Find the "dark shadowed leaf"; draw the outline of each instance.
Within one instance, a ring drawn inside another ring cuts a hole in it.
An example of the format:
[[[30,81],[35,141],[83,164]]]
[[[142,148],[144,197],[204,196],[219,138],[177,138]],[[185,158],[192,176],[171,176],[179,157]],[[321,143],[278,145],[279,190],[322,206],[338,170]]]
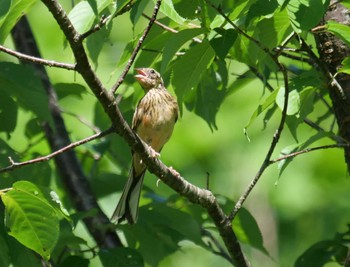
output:
[[[143,258],[142,257],[136,250],[128,248],[115,248],[111,249],[102,249],[99,253],[99,257],[104,267],[112,267],[116,266],[125,267],[140,267],[144,266]]]
[[[22,65],[12,63],[8,62],[0,62],[0,92],[9,96],[13,97],[20,106],[27,110],[31,110],[39,118],[43,120],[49,121],[48,100],[47,96],[44,90],[41,82],[32,69],[32,68]]]

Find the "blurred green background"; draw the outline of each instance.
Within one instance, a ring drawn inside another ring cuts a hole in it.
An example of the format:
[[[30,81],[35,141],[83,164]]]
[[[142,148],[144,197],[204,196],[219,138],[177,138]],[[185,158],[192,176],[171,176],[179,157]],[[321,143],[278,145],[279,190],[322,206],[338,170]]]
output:
[[[317,241],[333,238],[336,232],[345,231],[350,220],[349,206],[348,202],[350,186],[342,150],[329,148],[296,157],[279,178],[277,164],[270,166],[252,192],[245,204],[258,223],[263,235],[265,246],[270,253],[269,257],[249,247],[243,247],[254,266],[292,266],[298,256]],[[204,120],[185,109],[175,128],[173,136],[162,152],[161,159],[165,164],[172,166],[184,177],[197,186],[205,187],[207,172],[210,178],[210,189],[216,194],[223,195],[235,201],[240,197],[261,166],[279,122],[279,117],[275,114],[264,130],[262,118],[258,119],[248,129],[249,141],[243,130],[257,106],[263,100],[263,84],[255,79],[246,79],[246,85],[226,98],[216,116],[217,130],[212,131]],[[147,22],[144,18],[134,29],[127,13],[114,20],[114,25],[110,39],[105,44],[96,67],[97,73],[107,88],[111,88],[118,78],[123,68],[116,67],[127,43],[143,30]],[[44,58],[64,62],[74,63],[70,49],[65,47],[63,35],[43,4],[39,2],[28,15],[29,20]],[[183,241],[183,249],[165,259],[160,266],[230,266],[225,260],[206,251],[190,242]],[[80,97],[67,97],[60,100],[60,104],[63,110],[80,116],[92,124],[100,118],[95,118],[96,99],[88,90]],[[73,141],[92,135],[91,129],[78,121],[75,117],[65,113],[64,117]],[[16,151],[23,151],[28,145],[25,140],[18,142],[18,138],[23,135],[24,126],[30,118],[23,110],[19,114],[17,127],[8,142]],[[129,168],[130,153],[126,153],[126,145],[119,156],[125,164],[121,166],[115,166],[107,159],[102,160],[104,171],[116,172],[116,183],[122,185],[125,180],[117,182],[120,175],[125,176]],[[47,68],[52,83],[83,83],[79,75],[71,71]],[[134,99],[126,103],[130,106],[124,109],[129,121],[138,97],[142,95],[139,85],[135,82],[132,86],[122,86],[118,91],[127,95],[136,92]],[[162,196],[167,197],[175,193],[163,184],[156,188],[156,178],[148,173],[144,184]],[[100,197],[99,201],[104,211],[110,216],[119,198],[119,192]],[[278,157],[280,150],[295,143],[286,126],[273,157]],[[299,130],[299,140],[304,141],[316,132],[304,124]],[[235,61],[230,68],[233,78],[245,72],[247,67]],[[45,142],[41,142],[32,149],[45,153],[49,153]],[[325,107],[319,103],[312,116],[316,118],[324,113]],[[1,52],[0,61],[17,61]],[[75,231],[87,237],[84,227],[80,224]],[[68,1],[60,1],[67,10],[71,9],[72,2]],[[328,144],[332,142],[324,139],[314,145]],[[96,258],[91,266],[100,266],[100,261]],[[332,119],[325,121],[325,127],[330,127]],[[12,47],[10,38],[6,41],[5,46]],[[78,149],[83,159],[84,146]],[[141,204],[148,203],[147,199],[143,198]],[[131,72],[126,79],[132,79]],[[167,87],[173,93],[172,86]],[[108,186],[100,185],[102,189]]]

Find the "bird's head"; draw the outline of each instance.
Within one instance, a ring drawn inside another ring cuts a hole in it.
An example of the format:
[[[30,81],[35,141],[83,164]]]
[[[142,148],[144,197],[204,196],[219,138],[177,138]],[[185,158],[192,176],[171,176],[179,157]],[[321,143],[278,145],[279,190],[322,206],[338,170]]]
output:
[[[137,74],[135,77],[138,81],[143,89],[147,91],[153,88],[160,88],[164,86],[163,83],[163,81],[159,73],[153,69],[151,68],[136,68]]]

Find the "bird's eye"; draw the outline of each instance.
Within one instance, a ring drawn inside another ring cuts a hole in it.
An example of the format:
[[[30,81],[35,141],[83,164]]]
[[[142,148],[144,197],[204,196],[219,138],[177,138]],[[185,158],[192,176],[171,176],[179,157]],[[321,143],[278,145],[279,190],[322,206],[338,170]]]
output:
[[[150,71],[151,74],[155,74],[155,72],[152,68]]]

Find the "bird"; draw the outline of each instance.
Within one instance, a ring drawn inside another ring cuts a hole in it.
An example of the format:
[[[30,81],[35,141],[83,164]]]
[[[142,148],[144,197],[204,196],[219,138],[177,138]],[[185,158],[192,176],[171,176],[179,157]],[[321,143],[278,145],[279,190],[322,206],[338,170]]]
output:
[[[138,103],[132,119],[132,128],[136,133],[151,149],[151,156],[155,157],[158,156],[164,145],[171,137],[176,122],[178,118],[179,108],[176,99],[168,91],[165,87],[162,77],[157,71],[152,68],[135,68],[137,74],[134,76],[143,89],[145,94]],[[120,223],[126,220],[129,224],[133,224],[137,222],[139,206],[139,201],[144,178],[146,170],[146,166],[142,162],[141,157],[136,153],[132,151],[132,165],[130,169],[128,179],[116,208],[111,218],[112,222]]]

